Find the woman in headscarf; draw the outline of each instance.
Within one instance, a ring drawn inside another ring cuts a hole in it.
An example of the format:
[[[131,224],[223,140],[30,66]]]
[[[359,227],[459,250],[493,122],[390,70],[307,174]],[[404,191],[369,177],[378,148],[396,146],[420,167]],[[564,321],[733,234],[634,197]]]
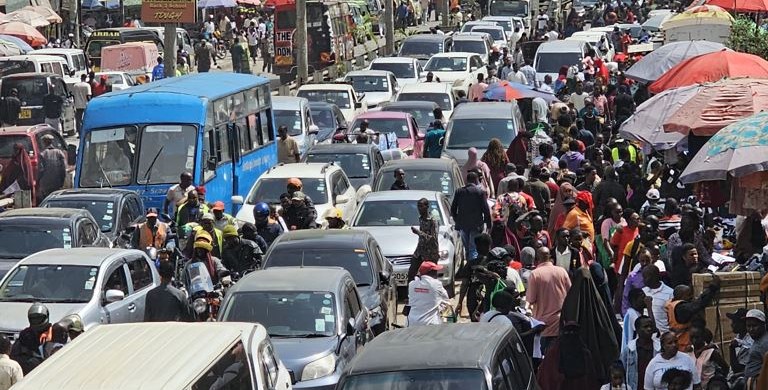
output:
[[[505,176],[505,172],[506,166],[509,161],[505,151],[504,147],[498,138],[492,138],[490,141],[487,149],[480,160],[488,166],[490,172],[491,180],[494,189],[499,187],[499,183]]]
[[[461,168],[463,177],[466,178],[469,171],[475,171],[479,173],[482,187],[485,191],[488,197],[491,197],[494,192],[493,183],[491,180],[491,171],[486,163],[478,159],[478,151],[474,146],[468,149],[468,160]]]
[[[31,161],[27,152],[22,144],[16,143],[14,146],[14,153],[7,165],[2,170],[0,174],[0,195],[12,186],[17,185],[19,190],[26,191],[30,191],[31,199],[35,199],[34,189],[35,187],[33,171]]]
[[[591,193],[588,191],[580,191],[576,196],[576,207],[570,210],[564,221],[563,227],[570,229],[578,228],[583,232],[587,233],[589,237],[589,241],[585,243],[587,248],[592,252],[595,237],[594,224],[592,215],[594,206]]]
[[[553,206],[549,216],[548,225],[548,231],[551,237],[555,237],[556,230],[560,227],[556,223],[559,216],[564,213],[566,209],[563,203],[564,199],[575,197],[576,191],[575,187],[570,182],[564,182],[560,187]]]
[[[586,390],[599,390],[602,383],[598,375],[597,368],[594,364],[594,351],[591,351],[582,336],[583,328],[579,323],[571,321],[563,323],[560,337],[549,346],[537,373],[537,381],[541,390],[569,390],[573,389]]]

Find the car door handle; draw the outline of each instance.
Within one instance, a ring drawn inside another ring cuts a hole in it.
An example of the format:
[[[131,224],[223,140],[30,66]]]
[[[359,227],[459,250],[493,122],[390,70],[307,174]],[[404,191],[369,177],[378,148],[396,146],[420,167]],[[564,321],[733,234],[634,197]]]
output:
[[[128,310],[131,311],[135,311],[136,307],[136,304],[134,303],[132,303],[128,305]]]

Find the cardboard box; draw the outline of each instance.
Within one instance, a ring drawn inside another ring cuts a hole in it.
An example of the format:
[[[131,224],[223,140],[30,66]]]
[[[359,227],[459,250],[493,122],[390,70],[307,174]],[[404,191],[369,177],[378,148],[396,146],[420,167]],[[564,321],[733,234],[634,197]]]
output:
[[[721,272],[717,274],[721,281],[721,287],[718,295],[722,304],[726,302],[741,303],[753,301],[759,301],[760,293],[759,289],[761,277],[760,272]],[[692,284],[694,296],[698,296],[711,282],[713,278],[711,274],[694,274],[692,280]]]

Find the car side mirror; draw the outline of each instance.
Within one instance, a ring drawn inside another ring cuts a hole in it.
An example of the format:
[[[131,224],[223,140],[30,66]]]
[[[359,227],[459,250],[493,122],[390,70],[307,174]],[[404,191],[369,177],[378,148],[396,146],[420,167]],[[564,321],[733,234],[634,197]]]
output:
[[[424,133],[417,133],[417,140],[425,140],[425,136],[426,137]]]
[[[382,284],[388,285],[390,281],[390,274],[384,271],[381,271],[379,274],[380,280]]]
[[[319,129],[318,126],[314,125],[310,125],[308,132],[309,135],[316,135],[319,133]]]
[[[244,200],[243,196],[237,195],[231,197],[231,202],[236,205],[240,205],[244,204]]]
[[[477,71],[479,68],[476,66],[472,66],[470,69],[471,72]]]
[[[107,304],[123,300],[125,298],[125,294],[122,291],[114,289],[110,289],[105,292],[105,300]]]
[[[362,102],[358,101],[359,102],[355,102],[355,108],[362,108]]]
[[[206,169],[210,171],[215,171],[217,163],[217,161],[215,157],[209,157],[207,161],[206,162]]]
[[[341,194],[343,195],[337,195],[336,198],[335,202],[337,205],[341,204],[345,204],[349,202],[349,198],[345,195]]]
[[[76,75],[76,71],[74,70],[73,70],[69,72],[69,76],[72,77],[74,77]]]
[[[355,319],[354,318],[350,318],[347,323],[346,330],[346,334],[349,336],[354,336],[354,335],[356,331],[355,323]]]

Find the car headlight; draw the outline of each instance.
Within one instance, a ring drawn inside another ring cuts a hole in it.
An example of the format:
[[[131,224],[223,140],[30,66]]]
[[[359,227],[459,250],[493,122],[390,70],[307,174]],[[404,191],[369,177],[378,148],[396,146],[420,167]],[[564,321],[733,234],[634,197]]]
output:
[[[207,302],[205,298],[198,298],[193,301],[193,307],[194,311],[198,314],[201,314],[205,312],[207,308]]]
[[[447,250],[440,250],[439,253],[440,260],[447,260],[449,255],[449,251]]]
[[[314,361],[306,365],[303,370],[301,380],[303,381],[315,379],[327,376],[331,374],[335,371],[336,362],[336,358],[334,354],[329,354],[329,355]]]

